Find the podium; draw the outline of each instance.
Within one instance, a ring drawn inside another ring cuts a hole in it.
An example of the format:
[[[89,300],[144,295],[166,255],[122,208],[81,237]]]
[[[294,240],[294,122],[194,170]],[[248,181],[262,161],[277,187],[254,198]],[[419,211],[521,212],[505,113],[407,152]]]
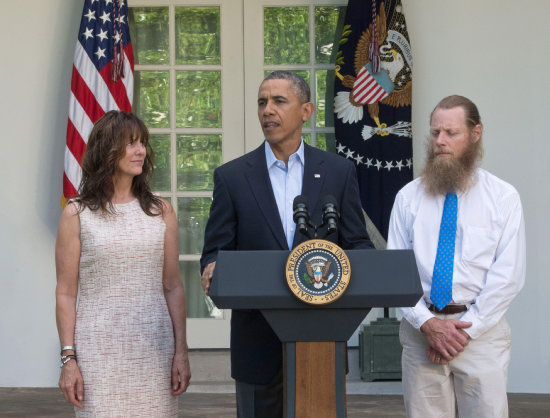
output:
[[[350,282],[344,294],[338,300],[326,305],[310,305],[298,299],[289,289],[285,277],[285,265],[290,251],[219,251],[209,296],[220,309],[259,309],[283,344],[284,398],[284,412],[286,418],[323,417],[340,418],[346,416],[346,395],[345,380],[346,358],[346,342],[361,323],[372,307],[400,307],[414,306],[423,295],[413,250],[347,250],[346,254],[350,260],[351,274]]]

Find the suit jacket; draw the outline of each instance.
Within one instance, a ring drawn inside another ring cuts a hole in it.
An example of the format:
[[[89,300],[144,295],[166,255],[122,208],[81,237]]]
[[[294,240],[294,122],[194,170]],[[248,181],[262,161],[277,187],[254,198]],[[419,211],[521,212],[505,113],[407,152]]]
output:
[[[213,200],[205,233],[205,241],[201,262],[201,271],[209,263],[215,261],[218,250],[289,250],[273,192],[266,163],[264,143],[255,150],[215,169]],[[329,193],[336,198],[341,217],[337,232],[325,238],[338,244],[344,249],[372,248],[366,229],[362,212],[355,169],[352,163],[340,156],[322,151],[304,144],[304,172],[302,188],[302,195],[306,197],[313,224],[320,224],[322,219],[322,199]],[[231,321],[231,361],[232,377],[237,380],[255,384],[265,384],[271,381],[282,366],[282,344],[259,311],[253,310],[233,310]],[[308,239],[297,230],[293,242],[294,246]],[[323,231],[318,235],[323,236]]]

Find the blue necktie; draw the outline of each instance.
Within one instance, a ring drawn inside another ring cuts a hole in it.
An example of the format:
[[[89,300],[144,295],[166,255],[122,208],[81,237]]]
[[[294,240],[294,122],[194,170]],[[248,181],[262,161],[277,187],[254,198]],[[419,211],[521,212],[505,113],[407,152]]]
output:
[[[443,309],[452,299],[452,282],[456,231],[457,211],[457,197],[455,193],[448,193],[445,199],[443,212],[441,222],[437,252],[434,268],[431,291],[431,301],[439,310]]]

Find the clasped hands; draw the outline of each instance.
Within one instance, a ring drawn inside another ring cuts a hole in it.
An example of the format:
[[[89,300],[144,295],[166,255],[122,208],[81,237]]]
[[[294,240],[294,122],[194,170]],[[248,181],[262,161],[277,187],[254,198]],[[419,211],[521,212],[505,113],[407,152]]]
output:
[[[426,355],[431,362],[442,365],[447,364],[461,352],[462,352],[469,342],[470,336],[462,329],[470,327],[472,323],[452,319],[444,320],[433,317],[424,323],[420,329],[426,336],[428,341],[429,346],[426,351]]]

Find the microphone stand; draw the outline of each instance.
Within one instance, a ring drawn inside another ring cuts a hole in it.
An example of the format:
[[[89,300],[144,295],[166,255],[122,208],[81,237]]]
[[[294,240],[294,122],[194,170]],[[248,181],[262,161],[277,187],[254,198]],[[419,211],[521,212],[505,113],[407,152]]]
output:
[[[326,225],[327,225],[328,222],[323,221],[323,222],[317,225],[308,220],[306,225],[312,229],[313,229],[313,237],[312,235],[309,231],[308,229],[299,229],[299,232],[306,236],[309,239],[315,239],[319,238],[318,235],[318,230]],[[322,238],[323,239],[325,239],[329,234],[328,230],[327,230]],[[330,233],[335,233],[336,231],[336,230],[332,232]]]

